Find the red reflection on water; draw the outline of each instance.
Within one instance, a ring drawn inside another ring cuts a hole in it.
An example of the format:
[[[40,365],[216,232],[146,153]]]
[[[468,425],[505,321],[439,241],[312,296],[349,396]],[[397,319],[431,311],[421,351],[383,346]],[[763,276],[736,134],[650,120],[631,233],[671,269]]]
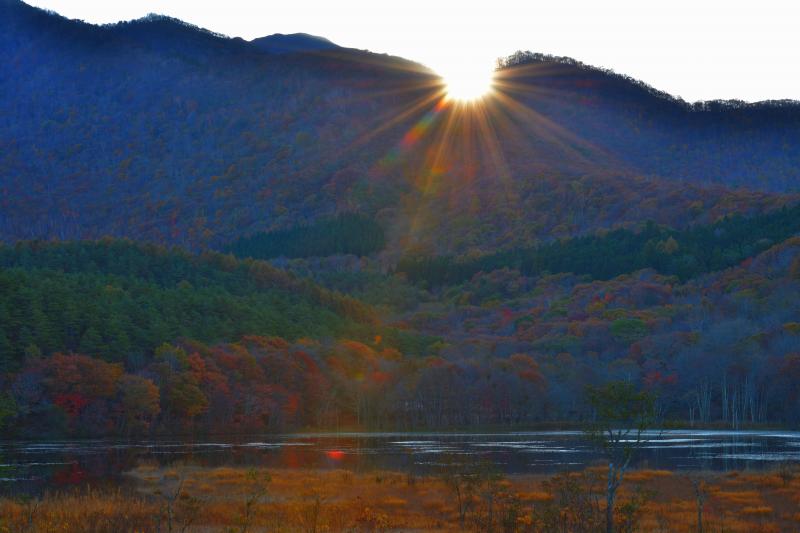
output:
[[[327,457],[334,460],[339,461],[343,459],[345,454],[343,451],[337,450],[330,450],[325,452]]]
[[[79,467],[77,463],[73,463],[68,468],[59,470],[53,474],[52,480],[53,484],[60,485],[72,485],[80,483],[86,479],[86,472]]]

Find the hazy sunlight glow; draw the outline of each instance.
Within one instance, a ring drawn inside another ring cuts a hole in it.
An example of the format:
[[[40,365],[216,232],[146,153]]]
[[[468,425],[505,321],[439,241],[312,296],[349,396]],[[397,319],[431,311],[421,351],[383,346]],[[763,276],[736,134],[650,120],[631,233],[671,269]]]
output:
[[[481,68],[481,64],[473,67],[465,65],[459,65],[460,68],[447,70],[441,73],[443,79],[445,84],[445,93],[447,98],[463,102],[473,101],[481,98],[487,94],[492,88],[494,79],[494,73],[492,69]]]

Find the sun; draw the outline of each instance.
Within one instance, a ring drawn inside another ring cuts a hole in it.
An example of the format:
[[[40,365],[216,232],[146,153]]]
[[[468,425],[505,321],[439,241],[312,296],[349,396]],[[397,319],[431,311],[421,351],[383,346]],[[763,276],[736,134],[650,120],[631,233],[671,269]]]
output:
[[[441,73],[445,85],[444,89],[446,98],[460,102],[473,102],[481,99],[491,92],[494,82],[494,70],[471,67],[467,65],[459,65],[459,68],[455,68]]]

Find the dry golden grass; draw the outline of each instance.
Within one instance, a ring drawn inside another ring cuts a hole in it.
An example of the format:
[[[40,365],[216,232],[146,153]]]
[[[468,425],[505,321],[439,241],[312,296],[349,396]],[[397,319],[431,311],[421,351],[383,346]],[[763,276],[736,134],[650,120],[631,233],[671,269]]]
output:
[[[529,491],[525,492],[521,492],[517,493],[517,497],[524,502],[548,502],[553,500],[553,495],[547,492],[541,491]]]
[[[48,496],[41,501],[19,502],[7,500],[0,500],[0,531],[10,532],[105,533],[131,531],[154,531],[154,523],[152,519],[158,512],[158,508],[153,504],[140,497],[125,495],[119,492],[87,492],[77,494]]]
[[[49,495],[39,501],[21,502],[0,498],[0,533],[21,532],[42,533],[47,532],[80,533],[143,532],[166,531],[165,519],[171,513],[175,532],[188,523],[190,531],[205,533],[239,531],[249,514],[250,530],[266,530],[278,532],[315,531],[461,531],[455,499],[441,479],[434,477],[410,477],[396,472],[357,473],[346,471],[275,470],[253,472],[240,468],[204,468],[188,465],[160,468],[144,465],[129,473],[132,491],[92,491]],[[800,531],[800,479],[785,483],[775,473],[695,474],[704,478],[708,498],[705,504],[704,530],[737,533],[761,533]],[[690,479],[676,473],[662,470],[644,470],[629,472],[620,494],[620,501],[626,501],[641,487],[651,496],[642,509],[638,531],[688,533],[696,531],[697,509]],[[509,531],[536,531],[534,510],[557,504],[541,476],[513,476],[496,483],[497,489],[518,504],[519,513]],[[266,491],[248,510],[244,502],[265,487]],[[605,471],[599,467],[591,470],[599,474]],[[474,495],[475,503],[483,496]]]
[[[761,499],[760,493],[755,491],[746,491],[730,492],[718,491],[713,494],[714,498],[716,498],[732,505],[750,505],[759,503]]]
[[[758,516],[762,517],[770,515],[773,513],[773,508],[766,506],[747,506],[742,509],[741,512],[743,515],[750,516]]]
[[[635,483],[640,483],[653,480],[655,479],[669,477],[673,475],[673,472],[665,470],[651,470],[639,470],[629,473],[626,478],[628,482]]]

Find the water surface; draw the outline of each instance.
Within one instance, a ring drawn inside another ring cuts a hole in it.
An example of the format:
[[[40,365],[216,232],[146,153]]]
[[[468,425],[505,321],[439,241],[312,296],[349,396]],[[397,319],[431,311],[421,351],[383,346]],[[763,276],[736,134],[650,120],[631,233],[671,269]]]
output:
[[[507,474],[548,473],[581,468],[602,458],[578,430],[504,433],[336,433],[273,435],[247,438],[225,439],[126,441],[102,440],[36,441],[0,441],[0,492],[5,494],[34,493],[44,489],[87,484],[119,483],[123,478],[122,473],[145,461],[166,465],[177,462],[189,462],[203,466],[257,466],[291,468],[341,468],[363,471],[375,469],[436,473],[453,461],[489,460]],[[731,470],[772,468],[780,461],[800,461],[800,431],[710,431],[674,430],[648,433],[636,465],[677,470]]]

